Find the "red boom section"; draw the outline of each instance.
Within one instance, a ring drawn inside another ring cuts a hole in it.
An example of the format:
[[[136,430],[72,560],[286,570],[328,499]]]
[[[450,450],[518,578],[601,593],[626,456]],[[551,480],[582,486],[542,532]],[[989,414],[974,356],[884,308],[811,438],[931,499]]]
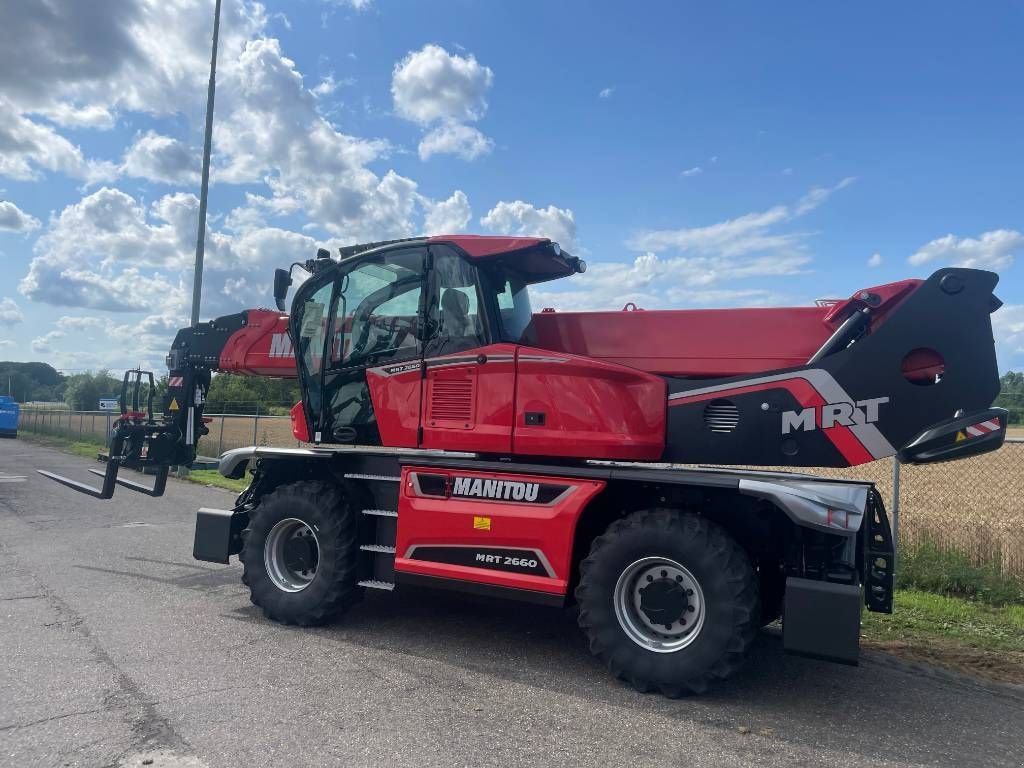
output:
[[[533,315],[537,347],[595,358],[660,375],[698,377],[726,377],[804,365],[855,307],[867,307],[871,312],[874,329],[920,284],[920,280],[907,280],[859,291],[847,300],[816,307],[598,312],[542,312]]]
[[[288,330],[289,316],[270,310],[256,309],[247,311],[247,322],[245,326],[231,335],[221,351],[218,370],[245,375],[293,378],[297,376],[296,365]]]

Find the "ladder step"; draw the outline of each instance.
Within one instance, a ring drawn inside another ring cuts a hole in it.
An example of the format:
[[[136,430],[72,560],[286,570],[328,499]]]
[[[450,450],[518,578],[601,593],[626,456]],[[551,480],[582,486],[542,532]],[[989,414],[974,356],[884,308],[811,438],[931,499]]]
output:
[[[361,514],[373,516],[397,518],[398,514],[397,511],[382,509],[363,509]]]
[[[370,552],[386,554],[395,554],[396,550],[394,546],[375,544],[364,544],[360,546],[361,550]]]
[[[371,579],[369,580],[358,581],[358,585],[365,588],[385,590],[386,591],[392,591],[396,585],[392,582]]]
[[[354,479],[371,481],[400,482],[401,478],[397,476],[389,476],[372,474],[352,473],[347,473],[343,476],[347,479]]]

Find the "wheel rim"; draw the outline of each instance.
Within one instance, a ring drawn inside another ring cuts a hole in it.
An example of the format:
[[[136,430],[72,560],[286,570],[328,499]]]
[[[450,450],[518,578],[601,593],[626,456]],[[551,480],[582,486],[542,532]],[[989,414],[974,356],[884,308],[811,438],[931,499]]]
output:
[[[289,518],[280,521],[273,526],[265,542],[264,553],[265,567],[269,577],[276,587],[286,592],[299,592],[306,588],[315,579],[320,555],[319,541],[314,530],[302,520]]]
[[[699,583],[690,571],[673,559],[662,557],[646,557],[632,563],[621,574],[615,586],[613,599],[616,616],[622,629],[631,640],[647,650],[659,653],[677,652],[691,644],[698,636],[704,623],[705,611],[704,597]]]

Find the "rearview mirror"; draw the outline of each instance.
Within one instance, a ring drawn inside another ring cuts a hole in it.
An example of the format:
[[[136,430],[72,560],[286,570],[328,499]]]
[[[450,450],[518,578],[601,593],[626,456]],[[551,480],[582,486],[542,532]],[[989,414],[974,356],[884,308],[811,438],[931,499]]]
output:
[[[285,312],[285,300],[288,290],[292,283],[290,271],[279,268],[275,270],[274,277],[273,295],[275,300],[275,303],[279,311]]]

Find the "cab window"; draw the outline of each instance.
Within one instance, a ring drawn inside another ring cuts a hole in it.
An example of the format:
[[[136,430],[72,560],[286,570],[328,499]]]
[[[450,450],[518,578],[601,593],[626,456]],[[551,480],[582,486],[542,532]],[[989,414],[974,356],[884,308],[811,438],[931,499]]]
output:
[[[417,319],[423,290],[422,275],[424,249],[408,249],[384,254],[380,258],[354,266],[342,280],[337,300],[333,341],[331,347],[331,368],[342,368],[416,357],[419,347],[416,331]]]
[[[428,356],[445,355],[485,346],[487,342],[475,267],[446,247],[433,247],[434,260],[432,296],[428,312],[429,326],[434,330],[424,352]]]
[[[515,343],[530,343],[530,327],[533,313],[526,283],[522,279],[512,276],[508,276],[499,281],[496,287],[496,296],[502,340]]]

